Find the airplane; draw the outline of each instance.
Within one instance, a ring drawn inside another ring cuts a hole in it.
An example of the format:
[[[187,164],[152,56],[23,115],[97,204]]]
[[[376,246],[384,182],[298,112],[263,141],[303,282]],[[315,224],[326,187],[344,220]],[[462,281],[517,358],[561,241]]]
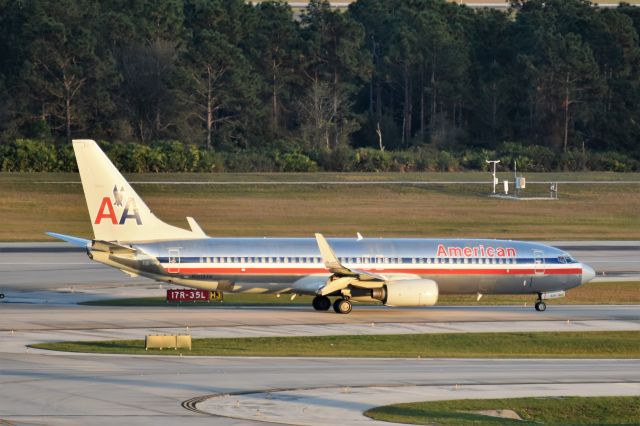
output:
[[[312,307],[318,311],[327,311],[333,306],[335,313],[346,314],[352,312],[352,302],[378,302],[387,306],[434,306],[440,294],[475,294],[479,299],[486,294],[537,294],[535,310],[546,310],[545,300],[564,296],[567,290],[586,283],[595,278],[594,270],[560,249],[533,242],[490,239],[468,239],[364,238],[358,233],[356,238],[326,238],[318,232],[314,238],[215,238],[207,236],[194,219],[187,217],[190,230],[175,227],[158,219],[93,140],[73,140],[73,146],[95,238],[88,239],[48,232],[51,236],[84,248],[91,259],[120,270],[132,276],[143,276],[159,281],[198,289],[235,293],[313,295]]]

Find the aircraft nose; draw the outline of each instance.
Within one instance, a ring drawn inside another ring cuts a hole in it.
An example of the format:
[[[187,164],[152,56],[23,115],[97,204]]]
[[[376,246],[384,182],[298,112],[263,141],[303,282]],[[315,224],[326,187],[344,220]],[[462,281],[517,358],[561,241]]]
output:
[[[595,276],[595,272],[594,269],[589,266],[585,264],[582,264],[582,273],[581,284],[585,284],[592,280]]]

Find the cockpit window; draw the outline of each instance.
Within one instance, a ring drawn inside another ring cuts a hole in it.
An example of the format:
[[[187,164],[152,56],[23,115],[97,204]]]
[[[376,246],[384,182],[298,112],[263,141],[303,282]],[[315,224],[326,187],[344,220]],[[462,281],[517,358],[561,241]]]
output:
[[[558,259],[559,263],[563,263],[568,264],[573,263],[577,263],[577,261],[570,256],[568,255],[560,255],[562,256],[558,256]]]

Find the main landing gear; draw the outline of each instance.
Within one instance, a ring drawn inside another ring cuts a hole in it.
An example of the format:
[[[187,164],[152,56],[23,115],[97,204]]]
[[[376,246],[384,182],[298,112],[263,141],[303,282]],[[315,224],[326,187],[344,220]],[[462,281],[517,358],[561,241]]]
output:
[[[313,298],[312,304],[313,308],[318,311],[327,311],[331,307],[331,303],[330,299],[326,296],[317,296]]]
[[[347,299],[341,298],[334,300],[333,307],[335,312],[338,313],[342,314],[346,314],[350,313],[352,309],[352,305],[350,301]]]
[[[344,298],[339,298],[334,301],[333,306],[334,312],[342,314],[349,314],[352,310],[352,303],[348,299]],[[313,298],[312,304],[313,308],[318,311],[325,311],[329,310],[332,304],[330,300],[327,296],[317,296]]]

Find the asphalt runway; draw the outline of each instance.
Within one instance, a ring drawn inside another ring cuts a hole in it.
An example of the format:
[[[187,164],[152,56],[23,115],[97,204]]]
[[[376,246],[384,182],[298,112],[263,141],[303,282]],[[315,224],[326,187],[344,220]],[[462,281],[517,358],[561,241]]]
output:
[[[383,359],[184,357],[69,354],[36,350],[25,345],[43,341],[140,338],[151,332],[171,333],[188,331],[196,337],[467,332],[623,330],[640,330],[640,309],[636,306],[573,306],[551,305],[546,312],[538,313],[529,306],[487,306],[390,309],[385,307],[357,306],[349,316],[316,311],[300,306],[279,306],[259,308],[161,307],[142,308],[77,306],[75,302],[114,294],[136,296],[162,291],[148,279],[130,279],[120,272],[92,263],[85,254],[62,244],[0,244],[0,287],[8,296],[0,306],[0,424],[84,425],[89,424],[204,424],[239,425],[273,423],[296,424],[376,424],[360,414],[372,406],[421,400],[521,396],[606,395],[640,395],[640,360],[450,359]],[[602,262],[596,269],[623,279],[637,276],[640,242],[561,242],[578,260]]]

